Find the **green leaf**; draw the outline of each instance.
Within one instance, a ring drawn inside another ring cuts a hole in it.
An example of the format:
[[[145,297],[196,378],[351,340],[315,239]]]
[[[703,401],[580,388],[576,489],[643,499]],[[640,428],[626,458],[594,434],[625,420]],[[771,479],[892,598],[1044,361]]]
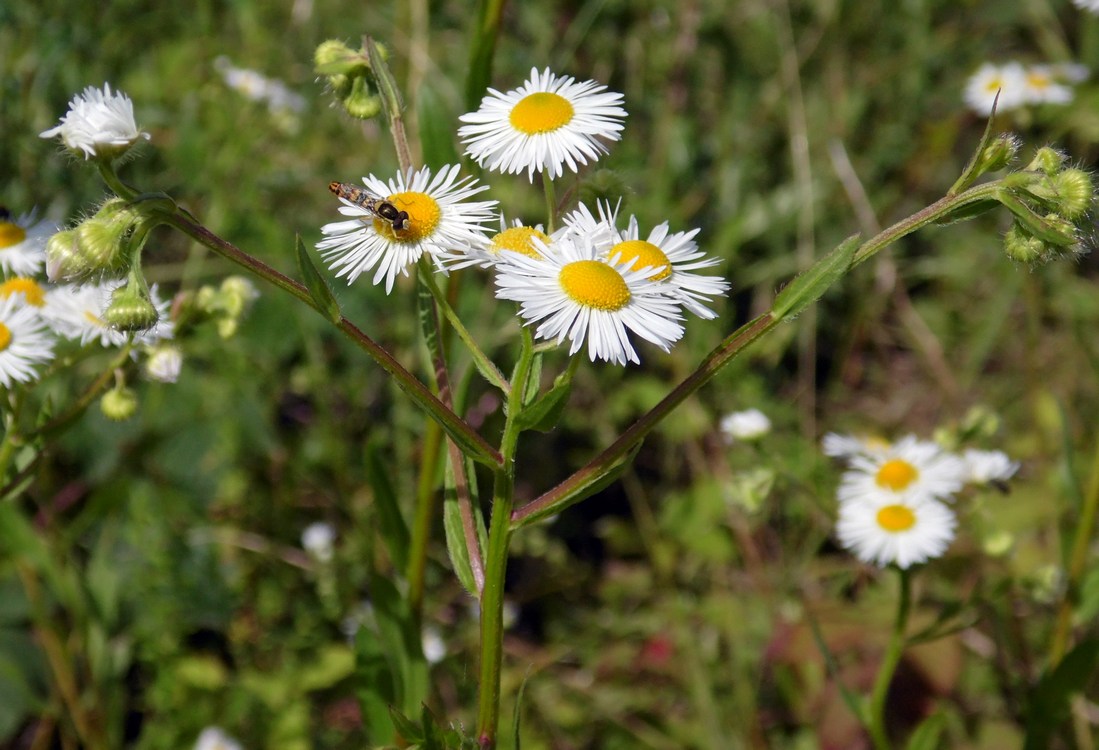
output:
[[[448,553],[454,570],[461,584],[472,596],[479,598],[480,594],[477,588],[467,547],[460,509],[456,498],[451,497],[451,490],[448,486],[447,496],[444,502],[444,528]]]
[[[855,253],[860,244],[860,235],[853,235],[845,240],[831,252],[798,276],[777,295],[770,315],[777,321],[795,316],[822,296],[825,291],[848,271]]]
[[[426,699],[428,688],[428,669],[422,654],[422,637],[418,623],[412,615],[406,600],[390,580],[374,574],[370,580],[369,592],[378,626],[378,633],[392,670],[396,692],[396,704],[407,712],[412,712]]]
[[[911,735],[906,745],[906,750],[937,750],[940,738],[945,728],[945,716],[941,713],[933,713],[924,720]]]
[[[419,89],[416,101],[423,162],[427,165],[438,166],[458,163],[460,159],[454,144],[453,113],[445,106],[440,98],[431,87],[425,85]]]
[[[362,713],[364,729],[370,742],[376,745],[390,745],[395,739],[394,723],[390,715],[390,707],[396,699],[393,672],[381,641],[373,631],[364,627],[358,631],[355,642],[356,652],[356,677],[359,684],[357,695]]]
[[[521,715],[521,711],[524,693],[530,674],[529,670],[524,676],[516,695],[513,715],[512,730],[514,750],[521,750],[521,739],[520,735]]]
[[[424,750],[447,750],[447,744],[442,731],[438,724],[437,720],[426,704],[422,704],[421,717],[424,740],[423,744]]]
[[[390,718],[400,738],[408,743],[422,743],[425,738],[423,729],[393,706],[389,706],[389,712]]]
[[[304,283],[317,307],[318,311],[332,323],[338,324],[342,317],[339,305],[326,281],[317,270],[299,235],[296,239],[296,252],[299,269]]]
[[[571,368],[556,377],[553,386],[523,409],[516,421],[520,429],[547,432],[553,429],[558,422],[570,395],[573,369]]]
[[[504,6],[504,0],[481,0],[478,4],[477,23],[469,26],[475,32],[470,47],[471,54],[466,87],[466,107],[471,110],[477,108],[491,81],[491,69]]]
[[[367,449],[367,476],[373,490],[374,503],[378,512],[380,531],[395,566],[400,570],[406,570],[410,544],[410,532],[400,509],[395,490],[390,479],[390,469],[381,457],[379,447],[371,444]]]
[[[999,97],[998,93],[995,102],[986,122],[986,126],[981,138],[968,163],[957,180],[947,193],[948,196],[956,195],[970,186],[985,170],[981,168],[984,166],[986,150],[992,141],[993,135],[992,127],[996,112],[996,107]]]
[[[1066,654],[1056,668],[1044,675],[1032,691],[1027,713],[1025,750],[1043,750],[1050,746],[1053,733],[1069,716],[1071,695],[1082,691],[1095,674],[1096,667],[1099,662],[1099,639],[1091,639],[1082,642]]]

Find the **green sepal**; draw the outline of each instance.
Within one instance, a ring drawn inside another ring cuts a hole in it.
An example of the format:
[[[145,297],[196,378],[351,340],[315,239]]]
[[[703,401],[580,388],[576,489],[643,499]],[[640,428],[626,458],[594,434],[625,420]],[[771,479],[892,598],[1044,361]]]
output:
[[[395,707],[391,705],[389,708],[389,715],[399,737],[406,743],[422,743],[425,739],[423,729],[412,720],[407,717]]]
[[[980,141],[967,165],[957,180],[947,193],[947,197],[956,195],[972,185],[987,169],[985,163],[985,156],[986,150],[993,140],[992,127],[1000,94],[997,94],[992,109],[986,122],[986,126]]]
[[[1001,191],[999,198],[1000,202],[1012,212],[1021,227],[1033,236],[1049,244],[1060,247],[1070,247],[1078,242],[1074,226],[1066,220],[1062,220],[1062,226],[1058,226],[1034,211],[1022,201],[1013,194],[1007,191]]]
[[[341,321],[342,317],[339,305],[326,281],[320,274],[313,263],[299,235],[296,238],[296,251],[299,269],[306,287],[310,293],[318,311],[332,323],[337,324]]]
[[[808,269],[800,274],[777,295],[771,313],[772,317],[777,321],[793,317],[820,298],[827,289],[847,272],[850,267],[856,251],[860,245],[860,235],[853,235],[845,240],[838,246]]]

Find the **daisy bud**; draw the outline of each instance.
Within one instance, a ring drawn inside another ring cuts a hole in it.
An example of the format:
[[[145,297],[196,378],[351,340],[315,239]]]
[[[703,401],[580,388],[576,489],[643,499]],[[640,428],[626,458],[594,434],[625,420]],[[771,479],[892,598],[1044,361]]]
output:
[[[316,73],[330,77],[328,78],[362,75],[368,68],[368,62],[365,56],[361,52],[353,50],[340,40],[326,40],[317,47],[314,53],[314,69]]]
[[[47,278],[54,282],[61,281],[76,275],[78,266],[82,268],[84,264],[77,260],[79,256],[79,249],[75,230],[63,230],[51,235],[46,244],[46,268]]]
[[[1048,244],[1028,233],[1016,223],[1006,233],[1004,239],[1005,252],[1009,258],[1020,263],[1033,264],[1047,260],[1052,251]]]
[[[112,293],[110,303],[103,314],[103,320],[111,327],[117,330],[127,332],[135,332],[147,330],[156,325],[159,319],[159,314],[151,299],[143,281],[136,283],[132,280]]]
[[[132,417],[138,406],[137,394],[130,388],[123,386],[117,386],[103,395],[100,401],[100,408],[105,417],[113,421],[125,421]]]
[[[353,80],[350,93],[342,99],[341,103],[347,113],[354,118],[363,120],[375,117],[382,111],[382,101],[374,89],[370,86],[365,78],[359,77]]]
[[[1094,186],[1090,176],[1082,170],[1073,168],[1065,170],[1051,177],[1051,182],[1058,197],[1057,206],[1060,213],[1069,220],[1077,220],[1086,214],[1092,206],[1094,195]]]
[[[1036,153],[1032,160],[1024,169],[1024,171],[1033,172],[1043,172],[1048,175],[1053,175],[1060,171],[1066,159],[1064,154],[1050,147],[1041,147]]]
[[[149,355],[145,362],[145,374],[152,380],[164,383],[175,383],[180,373],[183,359],[182,353],[179,347],[171,345],[160,345],[150,351]]]
[[[1015,158],[1020,146],[1020,140],[1012,134],[1001,134],[985,147],[979,158],[976,175],[999,170],[1004,168]]]
[[[992,532],[983,538],[981,542],[982,550],[991,557],[1002,557],[1010,552],[1014,545],[1015,539],[1011,533],[1005,530],[999,530]]]

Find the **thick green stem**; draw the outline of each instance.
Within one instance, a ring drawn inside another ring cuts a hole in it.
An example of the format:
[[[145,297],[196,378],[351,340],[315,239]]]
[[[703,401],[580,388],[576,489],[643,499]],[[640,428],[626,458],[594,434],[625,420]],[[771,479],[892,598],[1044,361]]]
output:
[[[890,746],[885,723],[885,708],[889,687],[906,645],[906,632],[911,606],[911,579],[907,570],[899,569],[899,598],[896,617],[890,639],[875,681],[869,701],[864,722],[874,744],[876,750],[889,750]]]
[[[384,370],[395,378],[400,388],[476,460],[492,467],[501,466],[501,456],[469,425],[445,405],[421,382],[405,368],[387,351],[345,318],[341,317],[336,327],[375,360]],[[179,214],[165,216],[166,222],[222,256],[287,292],[323,315],[307,288],[217,236],[200,224]]]
[[[1049,669],[1056,667],[1068,649],[1072,627],[1072,617],[1079,594],[1079,588],[1087,567],[1088,553],[1094,535],[1096,519],[1099,514],[1099,439],[1097,439],[1087,490],[1083,500],[1083,504],[1074,523],[1074,537],[1066,572],[1067,578],[1064,594],[1059,604],[1055,626],[1050,648]]]
[[[522,410],[522,401],[533,364],[533,339],[529,328],[522,327],[522,347],[507,405],[507,414],[500,451],[504,464],[494,472],[493,502],[485,567],[485,582],[481,600],[480,637],[480,687],[478,721],[478,738],[481,748],[488,750],[495,748],[500,708],[500,680],[502,660],[504,587],[510,538],[514,483],[514,460],[520,431],[518,418]]]

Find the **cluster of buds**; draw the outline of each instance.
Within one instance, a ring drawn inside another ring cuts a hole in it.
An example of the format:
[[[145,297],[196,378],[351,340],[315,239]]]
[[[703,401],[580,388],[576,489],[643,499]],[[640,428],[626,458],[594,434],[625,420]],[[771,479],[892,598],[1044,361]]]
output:
[[[195,292],[177,295],[173,308],[173,317],[181,325],[188,324],[193,325],[206,321],[213,321],[219,334],[225,340],[235,335],[240,323],[258,292],[250,280],[241,276],[231,276],[224,279],[219,286],[204,285]]]
[[[350,116],[364,120],[378,116],[382,111],[383,106],[366,49],[354,50],[339,40],[328,40],[319,45],[314,54],[314,69],[317,74],[324,76],[336,99]],[[388,56],[383,48],[379,47],[383,60]]]

